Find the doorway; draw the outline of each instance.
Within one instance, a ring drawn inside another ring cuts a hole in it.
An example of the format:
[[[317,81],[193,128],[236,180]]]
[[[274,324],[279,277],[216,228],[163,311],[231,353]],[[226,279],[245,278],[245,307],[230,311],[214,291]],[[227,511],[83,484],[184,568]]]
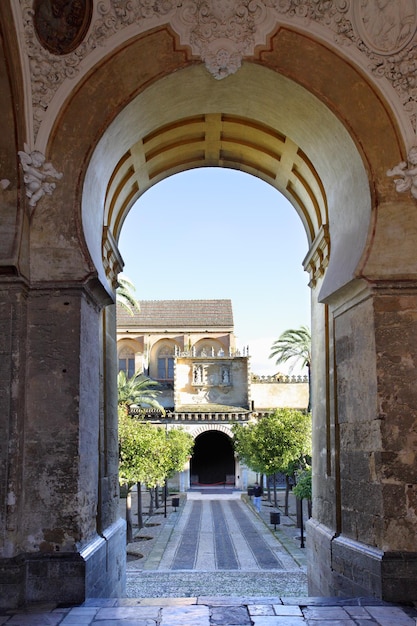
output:
[[[208,431],[198,436],[195,441],[194,451],[190,463],[191,483],[191,487],[199,485],[235,485],[235,462],[232,442],[228,436],[221,432],[217,431]]]

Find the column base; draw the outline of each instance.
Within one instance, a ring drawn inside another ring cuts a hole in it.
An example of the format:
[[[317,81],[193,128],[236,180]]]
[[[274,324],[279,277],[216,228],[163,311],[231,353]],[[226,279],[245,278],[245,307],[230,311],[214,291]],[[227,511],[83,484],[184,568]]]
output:
[[[126,582],[126,532],[125,521],[121,519],[105,530],[103,536],[97,537],[77,553],[39,553],[21,554],[12,558],[0,559],[0,608],[10,609],[41,602],[52,603],[58,605],[75,605],[83,603],[87,598],[120,597],[124,595]]]
[[[417,552],[407,552],[383,551],[350,539],[342,535],[337,536],[328,528],[313,520],[309,520],[307,534],[309,596],[374,597],[386,601],[403,603],[417,600]]]

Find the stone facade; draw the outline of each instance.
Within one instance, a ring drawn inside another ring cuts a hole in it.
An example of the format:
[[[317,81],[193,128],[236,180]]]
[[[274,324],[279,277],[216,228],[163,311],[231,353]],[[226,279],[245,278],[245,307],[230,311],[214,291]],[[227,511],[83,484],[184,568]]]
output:
[[[391,600],[416,600],[416,426],[417,300],[416,237],[417,9],[414,1],[292,0],[217,2],[113,0],[52,3],[47,0],[5,0],[0,3],[0,301],[1,338],[0,393],[2,437],[0,451],[0,602],[15,605],[33,601],[81,602],[86,597],[122,594],[124,578],[123,523],[118,519],[116,387],[117,360],[114,303],[117,276],[123,265],[117,244],[125,216],[142,193],[165,177],[194,167],[213,166],[231,167],[262,178],[290,200],[304,225],[308,243],[304,265],[310,277],[313,343],[313,518],[307,530],[311,594],[359,593]]]
[[[250,357],[250,347],[246,346],[240,350],[236,349],[232,305],[231,300],[170,300],[166,301],[139,301],[139,310],[128,311],[119,305],[117,311],[117,350],[119,367],[130,377],[136,372],[143,372],[151,378],[160,382],[162,386],[159,402],[181,420],[180,413],[187,413],[187,420],[191,419],[192,413],[230,413],[234,410],[243,414],[266,412],[279,407],[306,409],[308,405],[308,378],[301,376],[258,376],[251,372]]]
[[[143,372],[161,383],[159,402],[166,410],[166,414],[150,409],[144,418],[169,428],[181,427],[195,438],[204,433],[222,431],[231,441],[233,437],[232,424],[246,422],[260,415],[266,415],[278,407],[306,409],[308,405],[309,386],[307,377],[283,376],[262,377],[251,374],[249,345],[241,351],[236,350],[232,309],[230,300],[171,301],[139,301],[139,310],[132,310],[130,314],[119,305],[117,312],[117,347],[119,367],[130,377],[135,372]],[[235,457],[228,477],[225,473],[218,478],[222,483],[245,488],[259,478]],[[170,483],[182,491],[201,481],[191,475],[189,463],[182,473]],[[212,463],[220,462],[218,449],[214,448],[212,452]]]

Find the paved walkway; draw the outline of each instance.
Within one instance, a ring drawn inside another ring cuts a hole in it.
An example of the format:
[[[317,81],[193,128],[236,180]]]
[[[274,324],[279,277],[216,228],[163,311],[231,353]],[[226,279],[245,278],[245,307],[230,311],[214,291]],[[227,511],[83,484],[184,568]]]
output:
[[[307,596],[306,558],[305,550],[301,550],[299,540],[292,537],[299,534],[293,519],[281,518],[288,523],[278,526],[275,534],[271,525],[265,523],[269,516],[270,507],[264,502],[262,516],[257,515],[251,505],[243,502],[241,492],[227,493],[221,492],[211,493],[207,490],[202,492],[189,492],[176,513],[171,513],[165,522],[159,517],[151,518],[163,525],[151,549],[142,559],[129,561],[127,571],[127,595],[131,598],[160,597],[162,588],[164,597],[234,596]],[[147,542],[138,541],[128,546],[128,553],[133,558],[136,553],[140,554],[149,547]],[[149,534],[150,528],[146,527],[138,533],[138,539]]]
[[[153,517],[139,535],[151,527],[158,529],[145,558],[129,560],[127,575],[128,580],[127,599],[90,599],[81,606],[71,608],[41,607],[0,613],[0,625],[17,626],[301,626],[417,626],[417,612],[415,608],[392,605],[370,598],[307,598],[305,571],[305,551],[301,548],[293,509],[288,518],[281,515],[281,524],[274,529],[270,524],[269,512],[275,510],[264,500],[261,515],[255,513],[250,503],[241,503],[241,494],[198,494],[191,492],[176,512],[170,506],[167,518]],[[136,543],[129,546],[129,553],[134,556]]]

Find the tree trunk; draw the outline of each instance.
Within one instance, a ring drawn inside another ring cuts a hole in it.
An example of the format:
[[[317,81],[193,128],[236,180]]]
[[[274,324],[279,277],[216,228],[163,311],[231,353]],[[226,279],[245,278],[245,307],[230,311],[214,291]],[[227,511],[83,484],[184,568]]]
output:
[[[126,539],[127,543],[131,543],[133,538],[133,527],[132,518],[131,495],[131,490],[129,489],[127,493],[126,500]]]
[[[285,478],[286,482],[285,501],[284,515],[287,516],[288,516],[289,512],[289,498],[290,486],[289,477],[286,473]]]
[[[276,508],[278,507],[277,490],[277,475],[278,474],[274,473],[273,477],[273,481],[274,499],[274,507]]]
[[[155,487],[155,508],[158,509],[160,505],[159,498],[159,487],[157,484]]]
[[[143,520],[143,510],[142,495],[142,491],[141,484],[139,481],[137,484],[137,509],[138,525],[139,529],[143,528],[144,525]]]
[[[149,490],[150,499],[149,506],[149,514],[150,516],[153,515],[154,509],[154,491],[151,487]]]
[[[271,488],[270,479],[269,481],[270,476],[268,476],[267,479],[267,494],[268,502],[271,502]]]

